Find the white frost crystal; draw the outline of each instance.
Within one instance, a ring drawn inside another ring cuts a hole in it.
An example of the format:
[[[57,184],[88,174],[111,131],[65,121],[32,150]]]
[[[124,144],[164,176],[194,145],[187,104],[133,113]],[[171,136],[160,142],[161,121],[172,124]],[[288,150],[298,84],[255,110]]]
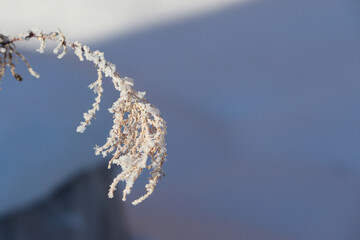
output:
[[[119,91],[119,97],[113,104],[109,111],[113,116],[113,125],[109,133],[107,140],[103,146],[95,146],[95,154],[105,157],[110,154],[113,156],[109,162],[109,169],[112,163],[121,166],[122,172],[115,178],[110,186],[108,196],[112,198],[117,185],[122,180],[126,185],[123,191],[123,200],[125,201],[127,195],[131,192],[134,182],[140,175],[144,168],[150,169],[150,176],[148,184],[145,187],[147,192],[143,196],[132,202],[135,205],[141,202],[152,194],[158,181],[164,174],[161,167],[166,160],[166,145],[165,141],[166,127],[166,123],[160,115],[160,111],[152,105],[144,98],[146,93],[135,91],[132,87],[134,84],[132,78],[122,77],[116,72],[116,66],[106,60],[103,53],[99,51],[93,51],[88,47],[76,41],[71,43],[67,43],[64,36],[60,30],[49,34],[45,34],[38,30],[32,30],[27,33],[16,36],[11,39],[12,42],[36,38],[41,42],[38,52],[44,52],[46,40],[55,40],[58,44],[53,51],[56,55],[62,48],[62,53],[57,56],[61,58],[66,54],[68,46],[73,49],[76,56],[82,61],[85,59],[94,63],[98,71],[98,77],[96,81],[88,86],[96,94],[95,101],[90,109],[83,114],[84,119],[76,129],[77,132],[83,133],[99,109],[99,106],[103,92],[102,83],[103,76],[112,78],[115,89]],[[35,76],[38,76],[31,68],[26,61],[30,72]],[[0,53],[5,51],[1,46]]]

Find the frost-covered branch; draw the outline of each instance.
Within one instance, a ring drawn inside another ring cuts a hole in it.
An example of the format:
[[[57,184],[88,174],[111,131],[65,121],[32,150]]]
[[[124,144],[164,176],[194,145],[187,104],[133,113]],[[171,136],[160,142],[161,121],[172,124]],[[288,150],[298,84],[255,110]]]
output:
[[[91,124],[91,121],[99,107],[103,93],[102,82],[103,75],[111,78],[115,88],[119,93],[119,97],[113,104],[109,111],[114,116],[113,124],[108,137],[104,145],[95,147],[95,154],[105,157],[110,154],[113,156],[109,162],[109,169],[113,163],[121,166],[122,172],[115,177],[110,187],[108,195],[112,199],[117,185],[120,181],[124,181],[126,185],[123,191],[123,200],[125,201],[127,195],[131,192],[134,182],[140,175],[145,167],[150,169],[150,177],[148,182],[145,187],[147,192],[143,196],[132,202],[135,205],[141,202],[152,194],[158,181],[164,174],[161,167],[166,160],[166,146],[165,141],[166,127],[166,123],[161,116],[159,110],[151,104],[144,97],[146,92],[138,92],[133,89],[133,80],[126,77],[121,77],[116,71],[115,65],[107,61],[104,57],[104,53],[97,51],[93,51],[87,46],[76,41],[68,43],[60,30],[47,34],[37,30],[32,30],[26,33],[11,37],[0,34],[0,81],[4,74],[6,67],[10,67],[13,76],[19,81],[23,80],[22,76],[15,72],[14,54],[20,58],[26,65],[31,75],[38,77],[40,76],[33,70],[25,57],[15,50],[15,42],[37,38],[40,42],[40,46],[38,52],[43,53],[46,45],[46,41],[50,40],[58,43],[53,52],[57,54],[62,51],[57,58],[62,58],[67,52],[68,48],[72,48],[80,61],[87,60],[94,63],[98,73],[98,77],[96,81],[88,86],[96,93],[95,101],[90,109],[83,114],[84,119],[77,128],[76,131],[81,133],[85,131],[86,127]]]

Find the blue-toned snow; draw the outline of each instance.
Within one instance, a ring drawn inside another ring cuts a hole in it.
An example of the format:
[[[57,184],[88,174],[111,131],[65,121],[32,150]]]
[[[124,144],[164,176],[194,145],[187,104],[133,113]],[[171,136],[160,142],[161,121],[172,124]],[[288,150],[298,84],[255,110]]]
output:
[[[142,235],[153,234],[154,239],[197,239],[310,239],[318,240],[360,239],[359,223],[360,215],[360,3],[356,1],[324,0],[286,1],[257,1],[167,26],[151,29],[128,36],[120,36],[91,48],[104,51],[107,59],[116,64],[118,72],[135,79],[135,89],[147,92],[147,98],[159,108],[168,123],[168,161],[164,166],[166,176],[149,199],[131,211],[136,213],[134,218]],[[75,133],[76,126],[82,119],[82,113],[91,106],[94,94],[86,86],[96,79],[96,73],[90,63],[81,63],[70,53],[60,60],[53,56],[25,52],[33,66],[42,76],[36,80],[23,71],[25,78],[22,83],[15,82],[8,71],[1,84],[0,99],[0,213],[44,197],[58,185],[74,174],[104,161],[94,156],[92,148],[96,144],[103,144],[111,126],[111,116],[106,110],[116,98],[116,93],[107,82],[100,112],[84,134]],[[142,194],[147,177],[143,176],[133,191],[133,199]],[[166,225],[156,232],[157,223]]]

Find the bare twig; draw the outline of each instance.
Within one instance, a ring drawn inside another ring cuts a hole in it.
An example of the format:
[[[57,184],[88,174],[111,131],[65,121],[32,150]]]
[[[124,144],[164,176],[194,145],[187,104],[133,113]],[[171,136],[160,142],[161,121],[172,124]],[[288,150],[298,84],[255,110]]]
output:
[[[133,89],[133,83],[132,79],[125,77],[122,78],[116,71],[115,65],[105,60],[103,52],[97,51],[93,51],[87,46],[76,41],[68,43],[60,30],[47,34],[37,30],[32,30],[26,33],[18,35],[14,37],[10,37],[0,34],[0,81],[5,72],[5,68],[8,66],[16,80],[20,81],[24,78],[15,71],[15,66],[13,54],[19,57],[26,65],[31,75],[40,77],[31,67],[27,59],[21,54],[15,50],[15,43],[21,41],[28,40],[32,38],[37,38],[40,42],[40,47],[37,51],[41,53],[45,51],[46,41],[50,40],[59,43],[54,50],[55,55],[62,49],[62,53],[57,56],[61,59],[66,53],[69,48],[74,49],[74,53],[78,56],[81,62],[85,59],[94,63],[98,73],[98,77],[96,81],[88,86],[97,95],[92,106],[84,115],[84,121],[78,126],[77,131],[81,133],[85,131],[86,127],[91,124],[91,121],[99,107],[103,93],[102,82],[103,75],[112,79],[115,89],[119,91],[120,95],[109,110],[113,115],[113,125],[108,138],[104,145],[95,147],[95,154],[105,156],[112,154],[113,156],[109,162],[109,169],[112,164],[121,165],[122,171],[113,181],[110,187],[108,196],[112,199],[117,184],[123,180],[126,184],[123,194],[123,200],[125,201],[127,195],[131,192],[134,182],[140,175],[144,168],[151,169],[149,181],[145,187],[147,192],[143,196],[132,202],[135,205],[141,202],[152,194],[158,181],[164,174],[161,167],[166,160],[166,146],[165,141],[166,127],[166,123],[160,115],[160,111],[152,105],[144,98],[146,92],[138,92]]]

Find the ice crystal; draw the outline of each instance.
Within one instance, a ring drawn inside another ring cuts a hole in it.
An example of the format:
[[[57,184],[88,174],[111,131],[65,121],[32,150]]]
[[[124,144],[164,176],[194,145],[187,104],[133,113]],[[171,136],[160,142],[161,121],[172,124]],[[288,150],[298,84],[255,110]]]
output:
[[[91,122],[95,115],[96,111],[99,111],[103,90],[102,86],[103,80],[103,76],[111,78],[115,88],[119,93],[119,97],[113,104],[109,111],[113,116],[113,125],[109,133],[107,140],[103,146],[95,146],[95,154],[105,157],[111,154],[112,156],[108,166],[110,168],[112,164],[121,166],[122,172],[116,176],[110,186],[108,196],[112,198],[117,185],[121,181],[125,182],[125,187],[122,198],[125,202],[127,196],[131,192],[134,182],[140,175],[145,168],[150,169],[150,175],[149,182],[145,185],[146,193],[135,201],[131,202],[135,205],[141,202],[153,193],[155,186],[164,174],[162,166],[166,159],[166,145],[165,141],[166,127],[166,123],[161,116],[159,110],[145,99],[145,92],[139,92],[133,89],[134,82],[131,78],[121,77],[116,71],[116,66],[106,60],[103,53],[99,51],[93,51],[87,46],[76,41],[68,43],[60,30],[47,34],[37,29],[33,29],[28,32],[14,37],[10,37],[0,34],[0,81],[4,74],[6,66],[10,66],[12,74],[17,80],[21,81],[22,77],[15,72],[15,65],[13,62],[13,53],[22,59],[27,66],[30,73],[36,77],[40,77],[31,67],[26,58],[15,50],[14,45],[15,42],[35,38],[40,41],[40,46],[37,51],[41,53],[44,52],[47,40],[52,40],[58,43],[53,51],[60,59],[67,53],[68,47],[72,48],[80,61],[87,60],[94,63],[97,69],[98,77],[96,81],[88,86],[96,94],[95,101],[90,109],[82,115],[84,119],[77,128],[76,131],[82,133]]]

